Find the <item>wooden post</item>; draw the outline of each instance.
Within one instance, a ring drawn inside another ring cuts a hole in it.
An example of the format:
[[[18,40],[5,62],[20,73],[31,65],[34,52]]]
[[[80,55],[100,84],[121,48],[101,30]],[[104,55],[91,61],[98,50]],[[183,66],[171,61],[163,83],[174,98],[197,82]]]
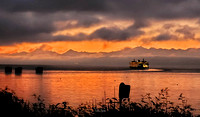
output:
[[[126,85],[122,82],[121,84],[120,82],[119,89],[119,97],[120,109],[121,111],[122,106],[122,102],[123,98],[128,98],[129,101],[130,87],[130,85]]]

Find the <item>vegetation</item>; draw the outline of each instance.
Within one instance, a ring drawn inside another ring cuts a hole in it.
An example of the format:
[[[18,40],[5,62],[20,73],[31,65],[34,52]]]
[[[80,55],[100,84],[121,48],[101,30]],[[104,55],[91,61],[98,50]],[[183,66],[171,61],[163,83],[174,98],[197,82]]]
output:
[[[13,116],[28,117],[72,117],[76,116],[83,117],[98,117],[103,116],[107,117],[114,116],[133,116],[160,117],[191,117],[193,116],[192,112],[194,109],[190,107],[192,106],[187,104],[187,102],[182,93],[178,98],[179,104],[175,104],[169,100],[168,88],[162,89],[155,98],[152,98],[150,94],[149,93],[143,96],[140,103],[131,102],[127,99],[123,99],[121,105],[119,104],[119,100],[115,98],[108,98],[104,104],[101,101],[99,104],[95,105],[85,104],[81,104],[78,108],[74,108],[68,105],[68,103],[66,102],[59,103],[55,105],[53,104],[48,106],[47,108],[45,104],[44,105],[44,100],[39,96],[34,95],[34,96],[37,100],[38,101],[34,103],[30,103],[19,98],[15,95],[15,93],[7,88],[0,90],[0,111],[1,115],[10,116],[15,117]]]

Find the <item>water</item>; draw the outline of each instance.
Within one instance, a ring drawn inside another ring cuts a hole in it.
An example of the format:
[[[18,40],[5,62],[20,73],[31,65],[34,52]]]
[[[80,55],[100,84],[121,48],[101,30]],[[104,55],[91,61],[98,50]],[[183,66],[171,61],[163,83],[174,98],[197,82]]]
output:
[[[169,89],[170,100],[178,103],[178,97],[182,92],[188,101],[188,104],[191,104],[193,108],[200,109],[200,73],[196,73],[170,72],[156,72],[160,70],[150,70],[151,72],[134,71],[130,70],[114,71],[52,71],[45,71],[43,75],[39,75],[35,74],[35,71],[29,70],[23,70],[23,75],[15,75],[13,74],[7,75],[2,71],[0,71],[0,88],[5,88],[6,86],[11,89],[15,91],[16,95],[26,100],[33,101],[34,99],[32,94],[41,95],[44,100],[45,98],[45,103],[50,104],[55,104],[60,102],[67,101],[72,106],[77,106],[82,103],[89,102],[94,102],[95,99],[98,102],[102,100],[106,93],[106,97],[118,97],[119,84],[122,82],[131,86],[130,95],[131,101],[141,101],[141,95],[145,95],[147,93],[151,93],[152,97],[157,96],[161,89],[168,87]],[[199,110],[195,111],[200,114]]]

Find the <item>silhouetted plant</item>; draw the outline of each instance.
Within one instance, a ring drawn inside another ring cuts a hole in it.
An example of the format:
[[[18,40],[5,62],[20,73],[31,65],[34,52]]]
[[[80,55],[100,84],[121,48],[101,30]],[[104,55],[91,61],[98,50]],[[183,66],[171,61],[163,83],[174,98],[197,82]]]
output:
[[[30,117],[68,117],[73,117],[78,114],[77,113],[77,112],[70,107],[67,102],[59,103],[55,105],[49,105],[49,108],[46,108],[45,104],[43,99],[41,99],[41,96],[33,95],[37,101],[33,103],[25,102],[24,100],[17,97],[14,92],[7,88],[6,87],[3,91],[1,88],[0,93],[0,112],[1,114],[9,117],[11,116]]]
[[[94,110],[97,108],[94,106],[92,106],[86,103],[87,104],[83,104],[83,103],[79,105],[78,110],[78,115],[81,117],[87,117],[94,116]]]
[[[195,109],[191,108],[191,105],[189,105],[188,106],[187,101],[183,95],[184,94],[180,94],[179,98],[177,99],[181,102],[177,105],[174,105],[174,102],[170,102],[172,101],[168,100],[169,96],[168,92],[170,90],[167,88],[163,89],[158,94],[158,96],[155,96],[155,99],[152,98],[150,94],[150,93],[145,94],[147,95],[142,96],[141,104],[137,103],[138,107],[140,107],[143,111],[148,112],[150,112],[147,114],[151,115],[168,116],[188,116],[192,116],[192,111]]]
[[[43,100],[40,95],[38,96],[34,94],[33,96],[36,100],[36,102],[32,103],[25,101],[24,100],[17,97],[14,92],[6,87],[6,88],[2,90],[1,88],[0,93],[0,112],[2,115],[9,116],[32,117],[72,117],[76,116],[85,117],[92,117],[97,116],[101,117],[102,116],[107,117],[114,116],[118,117],[125,116],[132,116],[165,117],[170,117],[168,116],[177,117],[193,117],[192,112],[194,109],[190,107],[192,106],[187,104],[187,100],[181,93],[178,98],[179,103],[175,105],[174,103],[169,100],[169,92],[168,94],[169,89],[167,88],[161,90],[155,98],[152,98],[151,94],[149,92],[145,95],[143,95],[140,103],[132,102],[128,102],[130,101],[126,99],[122,100],[122,103],[120,107],[119,100],[115,98],[107,98],[106,100],[106,104],[101,103],[101,102],[94,105],[88,104],[89,103],[83,104],[83,103],[79,105],[79,107],[75,109],[72,107],[66,102],[64,102],[56,104],[52,104],[47,108]]]
[[[49,116],[58,117],[66,117],[64,116],[72,117],[78,114],[77,113],[70,105],[69,107],[67,102],[61,102],[63,103],[59,103],[55,105],[54,104],[50,105],[49,104],[49,109],[47,109],[48,114],[47,112],[48,117]]]

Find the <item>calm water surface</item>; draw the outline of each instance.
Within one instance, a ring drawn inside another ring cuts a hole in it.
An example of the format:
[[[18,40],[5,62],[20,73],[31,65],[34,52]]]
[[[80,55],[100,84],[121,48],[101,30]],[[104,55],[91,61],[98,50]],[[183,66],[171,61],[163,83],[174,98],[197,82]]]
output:
[[[129,70],[121,71],[45,71],[43,75],[36,75],[34,71],[28,70],[24,70],[22,75],[15,75],[13,74],[9,75],[5,75],[3,71],[0,71],[0,88],[5,88],[6,86],[14,91],[20,97],[33,102],[33,94],[40,95],[45,99],[45,103],[52,104],[58,103],[63,101],[67,101],[71,106],[77,106],[82,103],[95,101],[101,101],[105,93],[107,97],[118,97],[119,83],[123,82],[126,84],[131,85],[131,89],[130,94],[131,101],[141,101],[141,95],[145,95],[147,93],[151,93],[152,97],[157,96],[161,89],[168,87],[171,101],[178,102],[178,96],[182,93],[186,98],[191,105],[195,108],[200,109],[200,73],[186,73],[164,72],[137,72]]]

